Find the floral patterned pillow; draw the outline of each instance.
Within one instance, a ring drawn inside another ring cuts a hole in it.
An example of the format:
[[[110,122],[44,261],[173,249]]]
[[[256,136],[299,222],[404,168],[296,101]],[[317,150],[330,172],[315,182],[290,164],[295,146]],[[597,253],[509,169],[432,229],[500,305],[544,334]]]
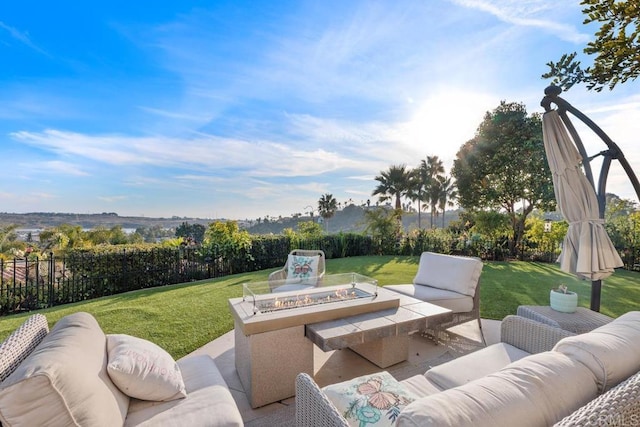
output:
[[[318,278],[319,256],[305,256],[289,255],[288,262],[287,283],[292,284],[310,285],[315,286]]]
[[[326,396],[336,407],[351,426],[363,427],[376,426],[394,426],[398,416],[404,407],[417,398],[387,372],[382,372],[363,376],[344,382],[327,386],[322,389]]]

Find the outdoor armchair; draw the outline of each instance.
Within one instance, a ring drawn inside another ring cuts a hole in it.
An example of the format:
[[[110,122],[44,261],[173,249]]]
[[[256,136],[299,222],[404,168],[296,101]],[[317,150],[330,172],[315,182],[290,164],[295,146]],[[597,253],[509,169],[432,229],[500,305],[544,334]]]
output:
[[[321,250],[311,250],[295,249],[289,253],[287,260],[283,268],[275,271],[270,274],[268,278],[269,283],[273,291],[275,291],[285,285],[287,286],[286,290],[290,290],[291,285],[307,287],[315,286],[319,280],[321,280],[325,273],[325,253]]]
[[[430,252],[423,252],[420,258],[418,270],[412,284],[388,285],[384,288],[403,294],[452,310],[453,316],[449,321],[440,324],[428,332],[434,335],[439,332],[454,326],[474,320],[478,322],[483,343],[485,343],[480,317],[480,278],[483,267],[483,263],[479,258],[449,255]]]

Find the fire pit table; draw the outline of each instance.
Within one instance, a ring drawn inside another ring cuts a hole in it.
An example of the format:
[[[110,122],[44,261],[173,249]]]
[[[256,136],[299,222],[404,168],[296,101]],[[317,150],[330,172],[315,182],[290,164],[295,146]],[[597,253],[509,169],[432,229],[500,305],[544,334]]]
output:
[[[243,297],[230,299],[229,304],[235,326],[235,362],[238,375],[253,409],[295,395],[295,378],[300,371],[313,375],[313,343],[325,351],[349,347],[383,368],[408,358],[408,334],[427,328],[427,319],[449,315],[451,311],[378,287],[377,280],[355,273],[326,275],[313,287],[284,281],[247,283],[243,285]]]

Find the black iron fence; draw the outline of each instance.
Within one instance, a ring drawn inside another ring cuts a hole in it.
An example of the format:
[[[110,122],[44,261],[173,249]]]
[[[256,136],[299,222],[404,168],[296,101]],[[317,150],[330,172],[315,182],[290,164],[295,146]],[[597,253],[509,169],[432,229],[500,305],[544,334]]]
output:
[[[470,240],[457,239],[450,236],[405,238],[390,246],[369,236],[354,234],[340,234],[309,239],[290,238],[279,236],[253,238],[249,252],[238,252],[230,255],[217,248],[206,251],[200,248],[185,247],[175,248],[128,249],[121,250],[112,247],[101,252],[83,250],[69,253],[59,258],[50,253],[46,258],[36,258],[0,260],[0,315],[32,310],[91,299],[135,290],[225,276],[231,274],[262,270],[283,265],[289,252],[293,249],[322,249],[328,259],[367,255],[418,255],[424,251],[430,251],[475,256],[490,260],[505,260],[509,255],[506,241]],[[529,243],[522,246],[521,259],[549,262],[553,262],[559,252],[557,245],[543,247]]]
[[[6,260],[0,259],[0,315],[33,310],[121,293],[129,291],[225,276],[231,274],[262,270],[284,265],[288,254],[293,248],[306,249],[322,248],[328,258],[373,254],[371,238],[360,235],[344,234],[333,236],[323,236],[313,239],[303,239],[279,237],[257,237],[253,239],[250,251],[226,252],[221,248],[214,247],[207,250],[193,247],[136,249],[120,250],[115,247],[75,251],[57,258],[52,252],[45,258],[33,258]]]
[[[46,258],[0,260],[0,315],[32,310],[105,296],[134,290],[223,276],[229,273],[228,262],[221,258],[202,257],[195,249],[175,249],[154,249],[147,251],[124,251],[97,254],[86,252],[75,253],[59,258],[51,254]]]

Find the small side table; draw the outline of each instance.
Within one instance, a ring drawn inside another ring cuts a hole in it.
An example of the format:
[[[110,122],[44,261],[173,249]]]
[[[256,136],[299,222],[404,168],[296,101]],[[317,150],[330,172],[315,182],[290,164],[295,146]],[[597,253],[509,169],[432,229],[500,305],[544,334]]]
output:
[[[517,310],[517,315],[572,332],[579,334],[587,332],[614,320],[610,317],[583,307],[578,307],[575,313],[565,313],[554,310],[549,306],[519,306]]]

